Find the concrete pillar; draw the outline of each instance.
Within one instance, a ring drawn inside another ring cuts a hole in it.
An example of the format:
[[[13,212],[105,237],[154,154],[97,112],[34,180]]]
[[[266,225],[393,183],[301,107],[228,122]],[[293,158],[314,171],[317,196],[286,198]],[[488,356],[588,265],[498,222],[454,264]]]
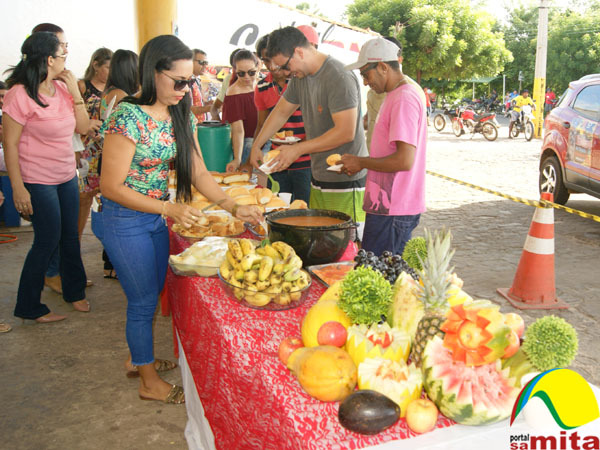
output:
[[[138,52],[151,39],[157,36],[167,34],[173,34],[177,35],[177,0],[136,0],[136,5],[138,32]]]

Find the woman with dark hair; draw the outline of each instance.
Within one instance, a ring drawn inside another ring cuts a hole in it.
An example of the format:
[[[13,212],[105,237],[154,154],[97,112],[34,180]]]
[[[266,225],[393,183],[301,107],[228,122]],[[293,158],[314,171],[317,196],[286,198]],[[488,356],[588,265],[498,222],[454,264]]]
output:
[[[139,90],[138,61],[138,56],[134,51],[119,49],[113,55],[107,80],[105,89],[101,96],[100,112],[99,118],[107,118],[114,107],[125,97],[133,95]],[[104,278],[117,279],[116,272],[105,250],[103,250],[102,257],[104,264]],[[103,230],[99,214],[92,214],[92,229],[99,239],[102,240]],[[103,138],[99,144],[98,171],[99,176],[101,172],[101,169]]]
[[[44,274],[53,253],[58,246],[60,253],[60,270],[64,299],[80,312],[87,312],[91,309],[85,297],[86,274],[81,259],[77,227],[79,195],[72,141],[73,132],[85,133],[89,126],[89,119],[74,75],[65,69],[66,52],[58,37],[49,32],[38,32],[27,38],[21,48],[22,59],[11,71],[7,82],[9,89],[6,95],[3,108],[4,150],[16,208],[20,213],[30,216],[34,230],[33,244],[25,260],[18,291],[15,316],[43,323],[64,320],[66,316],[54,314],[41,302],[41,293],[44,283]]]
[[[83,138],[84,150],[78,153],[78,167],[82,167],[81,159],[87,161],[87,174],[80,179],[80,202],[78,224],[78,229],[80,240],[88,218],[93,198],[99,191],[98,159],[100,154],[100,137],[98,130],[101,124],[100,117],[100,107],[101,95],[105,88],[110,68],[113,53],[110,49],[103,47],[98,49],[93,53],[83,78],[78,83],[79,89],[84,100],[91,122],[89,131]]]
[[[192,184],[212,202],[219,202],[221,207],[242,220],[256,223],[262,218],[258,207],[238,205],[222,191],[204,165],[196,136],[196,120],[190,110],[191,103],[190,86],[194,83],[193,72],[192,51],[175,36],[163,34],[147,42],[140,53],[139,73],[142,89],[138,96],[125,98],[103,126],[104,138],[101,184],[104,230],[103,244],[115,268],[128,300],[126,335],[132,358],[132,365],[137,366],[140,377],[139,397],[145,400],[158,400],[170,403],[184,403],[184,395],[181,387],[168,384],[158,376],[153,350],[152,324],[158,298],[164,283],[169,252],[169,238],[165,220],[168,216],[175,222],[189,228],[202,213],[185,203],[172,203],[168,201],[168,175],[169,163],[174,160],[177,178],[177,199],[183,201],[190,200]]]
[[[233,152],[233,160],[227,164],[226,170],[229,172],[236,171],[242,164],[247,162],[250,152],[257,123],[258,115],[254,99],[254,91],[259,71],[258,59],[253,52],[246,50],[239,50],[233,58],[233,66],[237,79],[228,89],[223,104],[223,117],[222,122],[230,122]]]

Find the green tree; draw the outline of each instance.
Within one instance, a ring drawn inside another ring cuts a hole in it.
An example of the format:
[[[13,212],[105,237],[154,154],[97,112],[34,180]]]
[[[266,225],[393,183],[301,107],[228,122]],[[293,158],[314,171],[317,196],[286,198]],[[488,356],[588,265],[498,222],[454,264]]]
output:
[[[408,75],[416,78],[419,83],[422,78],[441,78],[451,80],[495,75],[502,71],[505,64],[512,60],[511,54],[505,47],[502,32],[492,30],[496,21],[489,14],[479,11],[473,11],[468,0],[357,0],[346,9],[350,24],[372,30],[384,35],[393,35],[403,43],[404,70]]]

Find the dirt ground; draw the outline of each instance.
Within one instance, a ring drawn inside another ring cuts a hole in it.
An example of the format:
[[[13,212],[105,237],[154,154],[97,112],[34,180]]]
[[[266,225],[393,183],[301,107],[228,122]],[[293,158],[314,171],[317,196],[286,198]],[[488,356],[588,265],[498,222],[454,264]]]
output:
[[[88,227],[83,237],[82,252],[88,276],[95,284],[86,290],[93,309],[89,314],[76,312],[57,295],[45,288],[42,299],[52,310],[69,316],[66,321],[45,325],[22,323],[12,315],[21,268],[33,236],[31,227],[0,228],[0,232],[18,235],[18,242],[0,245],[0,317],[13,326],[12,332],[0,335],[0,383],[2,387],[0,415],[0,447],[10,449],[143,449],[187,448],[183,433],[186,422],[186,407],[139,401],[137,394],[137,381],[126,378],[123,364],[127,356],[125,337],[125,298],[117,281],[102,278],[101,246]],[[535,208],[433,177],[427,176],[427,208],[415,235],[421,235],[423,228],[451,227],[457,251],[452,263],[465,284],[464,289],[475,297],[491,299],[501,304],[504,312],[515,310],[495,292],[497,288],[511,285]],[[562,211],[555,211],[556,251],[556,288],[558,296],[570,305],[568,310],[522,312],[527,324],[545,314],[556,314],[574,325],[579,335],[579,353],[573,367],[591,383],[600,384],[597,344],[599,340],[600,286],[597,281],[600,240],[600,224]],[[505,193],[533,199],[537,198],[537,170],[540,141],[525,142],[523,137],[509,142],[505,126],[496,142],[486,142],[482,136],[455,138],[447,127],[441,134],[431,128],[428,151],[428,170]],[[170,319],[157,313],[155,327],[155,352],[158,357],[172,359],[173,342]],[[574,195],[569,203],[571,207],[600,215],[600,201],[584,195]],[[167,381],[179,384],[181,375],[175,370],[166,376]]]

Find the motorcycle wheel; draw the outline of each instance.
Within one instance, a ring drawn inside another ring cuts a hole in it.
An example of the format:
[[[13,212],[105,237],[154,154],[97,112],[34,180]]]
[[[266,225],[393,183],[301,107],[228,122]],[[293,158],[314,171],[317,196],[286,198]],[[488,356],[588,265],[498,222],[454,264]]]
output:
[[[460,122],[459,124],[459,120],[455,119],[452,123],[452,128],[453,132],[456,137],[460,137],[463,133],[463,131]]]
[[[483,124],[482,129],[482,133],[485,139],[489,141],[493,141],[497,139],[498,135],[498,130],[494,124],[487,122]]]
[[[525,139],[530,142],[534,135],[534,127],[532,122],[528,121],[525,125],[525,131],[524,129]]]
[[[519,134],[518,124],[514,124],[513,129],[512,127],[512,132],[511,134],[513,138],[517,138]]]
[[[438,113],[434,116],[433,123],[435,129],[439,132],[440,132],[445,128],[446,120],[443,115]]]

